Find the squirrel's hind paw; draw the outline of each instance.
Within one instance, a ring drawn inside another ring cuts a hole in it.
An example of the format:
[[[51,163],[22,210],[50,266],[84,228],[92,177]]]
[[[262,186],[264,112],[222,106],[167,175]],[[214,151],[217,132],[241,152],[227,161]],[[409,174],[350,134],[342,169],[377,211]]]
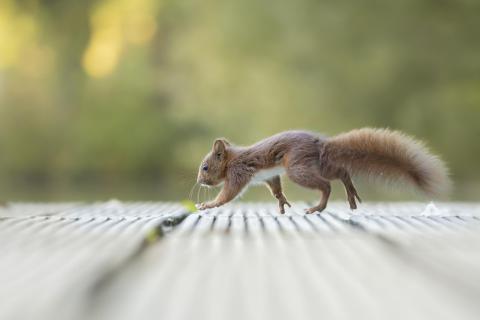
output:
[[[315,206],[317,207],[308,208],[304,209],[305,213],[308,214],[312,214],[318,212],[320,213],[321,212],[325,209],[325,206]]]

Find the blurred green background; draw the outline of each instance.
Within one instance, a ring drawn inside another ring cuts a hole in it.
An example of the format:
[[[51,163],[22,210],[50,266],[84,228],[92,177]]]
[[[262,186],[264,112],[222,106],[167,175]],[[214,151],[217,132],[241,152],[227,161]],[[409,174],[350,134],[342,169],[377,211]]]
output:
[[[249,144],[279,131],[294,128],[305,128],[330,135],[361,126],[388,127],[403,130],[426,141],[450,166],[455,185],[452,196],[453,200],[479,200],[480,186],[480,2],[473,0],[406,0],[399,1],[311,0],[209,0],[98,0],[1,0],[0,5],[0,200],[90,200],[114,197],[122,199],[178,200],[186,198],[195,180],[197,167],[215,137],[224,136],[239,144]],[[417,197],[363,183],[359,192],[367,199],[410,199]],[[313,200],[315,195],[288,184],[290,198]],[[271,199],[266,189],[254,189],[247,194],[247,199]],[[343,196],[337,185],[335,197]]]

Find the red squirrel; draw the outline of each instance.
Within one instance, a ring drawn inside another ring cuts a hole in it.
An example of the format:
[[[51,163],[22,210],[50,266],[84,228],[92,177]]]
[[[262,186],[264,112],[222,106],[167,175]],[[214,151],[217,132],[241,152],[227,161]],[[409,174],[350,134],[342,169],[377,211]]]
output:
[[[198,210],[218,207],[236,198],[251,183],[264,182],[278,201],[280,213],[285,213],[284,205],[291,206],[282,191],[280,176],[285,173],[290,180],[304,187],[319,190],[321,194],[320,204],[305,210],[309,213],[320,212],[326,208],[331,190],[330,180],[338,179],[343,183],[351,210],[358,208],[356,201],[362,202],[350,178],[356,175],[364,175],[392,180],[402,180],[411,183],[426,194],[432,196],[438,195],[446,191],[450,185],[447,169],[442,161],[426,149],[422,143],[400,132],[383,129],[362,128],[330,137],[306,131],[286,131],[267,138],[247,147],[235,146],[223,138],[216,139],[211,150],[202,161],[199,169],[197,182],[206,187],[224,185],[215,200],[197,205]]]

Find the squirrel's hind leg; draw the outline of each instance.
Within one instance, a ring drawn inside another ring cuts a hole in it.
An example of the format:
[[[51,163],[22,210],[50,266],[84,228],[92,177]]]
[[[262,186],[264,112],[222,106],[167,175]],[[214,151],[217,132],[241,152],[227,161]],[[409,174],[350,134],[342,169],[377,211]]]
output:
[[[331,191],[331,186],[329,181],[324,178],[318,173],[316,168],[300,166],[289,166],[286,171],[288,177],[294,182],[302,186],[307,188],[320,190],[321,194],[322,194],[320,202],[318,205],[305,210],[309,214],[323,211],[326,207]]]
[[[351,180],[351,176],[346,171],[341,175],[340,179],[344,185],[348,201],[351,209],[353,210],[357,208],[357,203],[356,205],[355,197],[360,203],[362,202]]]
[[[285,196],[282,191],[281,180],[279,176],[275,176],[275,177],[265,181],[270,190],[272,194],[278,201],[279,206],[279,210],[281,214],[284,214],[285,212],[284,206],[286,205],[289,207],[291,207],[290,203],[287,200]]]
[[[319,184],[319,188],[322,194],[321,200],[319,204],[319,205],[309,208],[305,210],[306,213],[311,214],[317,212],[321,212],[325,209],[330,195],[331,189],[330,183],[327,181],[323,180],[321,187]]]

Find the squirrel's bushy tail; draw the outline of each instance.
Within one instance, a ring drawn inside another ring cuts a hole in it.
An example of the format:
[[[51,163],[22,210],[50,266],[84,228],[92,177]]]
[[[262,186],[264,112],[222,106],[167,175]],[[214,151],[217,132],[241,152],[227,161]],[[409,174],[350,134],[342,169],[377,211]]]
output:
[[[447,168],[440,158],[430,153],[422,143],[400,132],[381,129],[364,128],[345,133],[329,138],[325,146],[325,154],[329,157],[329,162],[343,166],[351,175],[364,175],[384,178],[388,180],[396,180],[399,178],[411,182],[427,194],[433,196],[447,192],[450,186]]]

